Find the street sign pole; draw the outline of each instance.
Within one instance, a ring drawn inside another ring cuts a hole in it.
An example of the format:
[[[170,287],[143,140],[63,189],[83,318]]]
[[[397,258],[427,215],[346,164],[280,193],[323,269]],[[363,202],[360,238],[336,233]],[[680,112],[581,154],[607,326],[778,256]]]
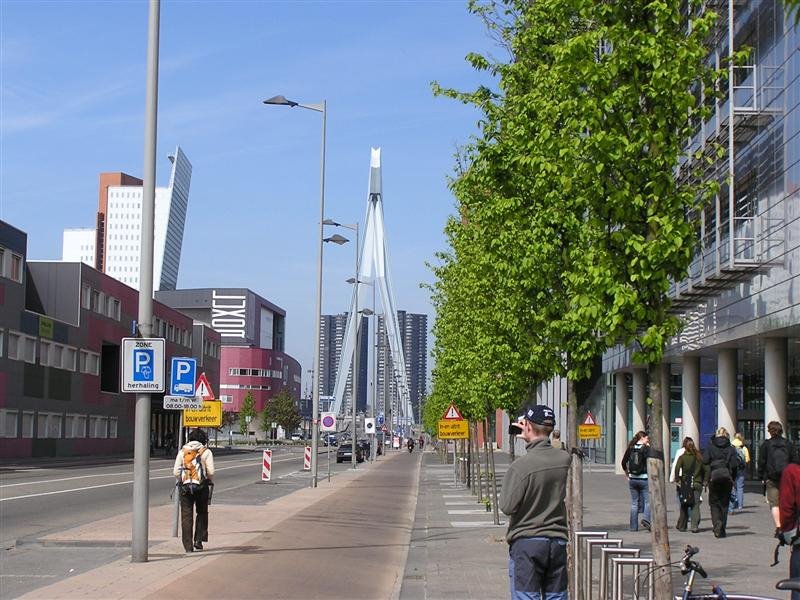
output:
[[[159,42],[160,0],[150,0],[147,53],[147,68],[142,212],[141,223],[141,242],[139,278],[138,311],[139,334],[143,337],[150,337],[152,333],[153,309],[152,303],[153,289],[154,221],[157,126],[158,72]],[[133,503],[132,518],[132,562],[144,562],[148,561],[149,449],[151,401],[149,393],[137,393],[135,411]]]

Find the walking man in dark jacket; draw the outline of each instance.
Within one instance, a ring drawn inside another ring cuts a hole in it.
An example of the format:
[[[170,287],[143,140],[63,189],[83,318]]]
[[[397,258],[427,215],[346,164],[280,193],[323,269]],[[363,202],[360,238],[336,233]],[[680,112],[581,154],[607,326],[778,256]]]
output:
[[[725,427],[720,427],[711,439],[711,443],[705,450],[703,456],[703,462],[710,470],[708,487],[709,491],[709,504],[714,534],[718,538],[726,537],[727,518],[731,492],[739,461],[735,450],[730,441],[728,432]]]
[[[776,528],[780,528],[779,493],[782,473],[787,466],[795,460],[795,450],[790,442],[783,437],[783,427],[778,421],[772,421],[768,423],[767,428],[770,438],[764,441],[760,448],[758,463],[759,476],[765,485],[767,500],[770,507],[773,520]]]
[[[515,425],[521,432],[517,435],[526,441],[527,454],[513,461],[504,478],[499,507],[509,518],[507,541],[509,545],[509,570],[511,599],[546,598],[550,600],[566,600],[568,580],[567,565],[567,549],[568,531],[566,507],[566,486],[571,457],[569,453],[552,446],[549,437],[555,425],[555,414],[551,408],[541,405],[531,405]]]

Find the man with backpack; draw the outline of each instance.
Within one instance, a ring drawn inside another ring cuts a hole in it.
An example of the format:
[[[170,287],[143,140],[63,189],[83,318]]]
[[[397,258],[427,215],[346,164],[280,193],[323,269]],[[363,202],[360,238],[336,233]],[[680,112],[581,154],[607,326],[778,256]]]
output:
[[[631,496],[630,521],[630,530],[635,532],[639,530],[638,513],[644,514],[640,525],[646,530],[650,530],[651,525],[650,521],[651,515],[649,499],[649,485],[647,469],[647,459],[650,455],[649,438],[646,432],[640,431],[635,434],[622,458],[621,466],[627,477]]]
[[[783,437],[783,429],[781,424],[775,420],[768,423],[767,428],[770,438],[764,441],[760,448],[758,463],[759,476],[766,487],[766,494],[776,529],[780,527],[779,493],[781,477],[784,470],[790,463],[794,462],[795,451],[791,443]]]
[[[214,462],[212,452],[207,447],[207,435],[200,429],[193,429],[188,436],[188,442],[179,451],[174,464],[173,472],[176,478],[180,496],[182,539],[183,546],[187,553],[203,549],[202,542],[207,541],[208,531],[208,508],[213,490]],[[193,514],[196,510],[196,520],[193,533]]]
[[[711,443],[705,450],[703,456],[703,462],[710,470],[708,481],[709,503],[714,534],[718,538],[725,538],[729,503],[735,477],[739,469],[739,457],[730,442],[729,434],[726,428],[720,426],[716,431],[716,435],[711,438]]]

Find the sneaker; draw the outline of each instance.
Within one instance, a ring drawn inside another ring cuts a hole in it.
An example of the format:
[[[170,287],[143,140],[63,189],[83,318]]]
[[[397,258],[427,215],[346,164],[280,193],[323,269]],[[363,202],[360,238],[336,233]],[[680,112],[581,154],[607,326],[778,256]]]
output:
[[[642,520],[641,524],[642,528],[643,528],[649,531],[651,528],[651,523],[647,520]]]
[[[197,550],[203,550],[203,546],[202,543],[199,542],[194,544],[194,549]]]

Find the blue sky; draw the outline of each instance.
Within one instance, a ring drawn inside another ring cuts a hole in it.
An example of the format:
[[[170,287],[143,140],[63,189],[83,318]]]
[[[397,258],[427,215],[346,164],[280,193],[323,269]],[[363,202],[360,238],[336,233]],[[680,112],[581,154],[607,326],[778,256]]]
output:
[[[473,89],[480,78],[463,59],[468,52],[493,48],[480,21],[466,11],[466,2],[204,2],[164,0],[161,11],[157,186],[168,184],[168,154],[179,143],[194,166],[178,287],[239,286],[251,288],[287,310],[287,350],[306,370],[312,367],[321,120],[313,111],[263,106],[260,100],[278,94],[306,103],[328,102],[326,217],[349,224],[364,219],[370,146],[382,147],[385,220],[397,308],[433,315],[427,291],[418,286],[432,278],[424,263],[445,247],[442,229],[454,203],[447,186],[456,148],[476,132],[477,111],[431,93],[430,81],[462,89]],[[96,209],[98,173],[121,170],[141,178],[143,157],[145,70],[148,5],[145,1],[48,2],[0,0],[0,218],[28,233],[29,259],[59,259],[64,227],[91,227]],[[334,313],[348,309],[355,248],[326,245],[323,312]]]

